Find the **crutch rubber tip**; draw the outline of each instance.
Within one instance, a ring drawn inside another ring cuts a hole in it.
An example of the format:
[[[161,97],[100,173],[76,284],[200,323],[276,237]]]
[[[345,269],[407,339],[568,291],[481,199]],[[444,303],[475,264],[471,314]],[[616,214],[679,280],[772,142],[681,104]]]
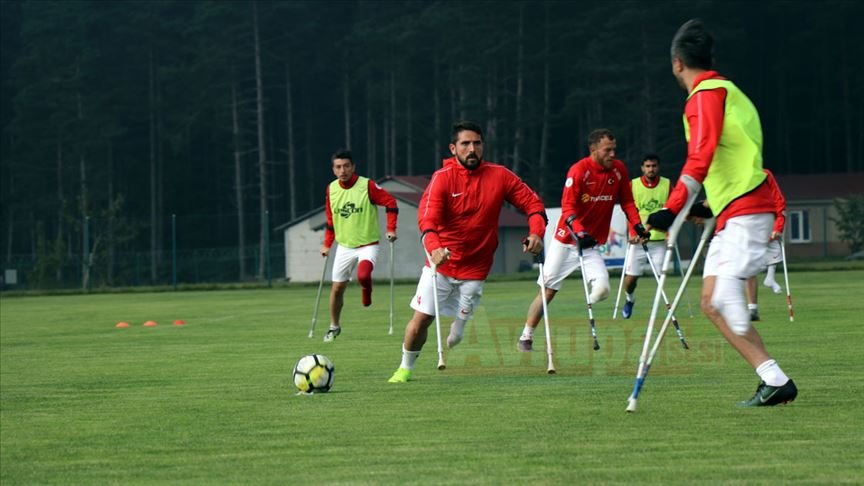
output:
[[[438,370],[444,370],[446,369],[446,365],[444,364],[439,364],[438,366]]]
[[[637,406],[637,400],[631,397],[628,401],[628,407],[627,405],[626,411],[630,413],[636,412]]]
[[[594,351],[595,350],[599,350],[600,348],[599,344],[596,341],[593,346]]]
[[[392,337],[393,333],[393,329],[389,329],[388,334],[389,335],[391,335]]]
[[[312,331],[310,331],[308,335],[308,338],[312,338],[314,336],[314,332]]]
[[[682,345],[685,350],[689,350],[690,349],[688,345],[685,341],[682,341]]]
[[[549,374],[552,375],[556,374],[556,370],[553,368],[551,368],[547,370],[548,375]]]

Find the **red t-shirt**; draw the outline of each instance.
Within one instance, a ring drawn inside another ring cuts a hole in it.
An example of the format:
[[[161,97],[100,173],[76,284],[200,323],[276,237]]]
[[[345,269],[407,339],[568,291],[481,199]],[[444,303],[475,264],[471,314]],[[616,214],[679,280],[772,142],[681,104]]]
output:
[[[555,239],[566,244],[575,244],[566,228],[566,219],[572,215],[577,215],[571,225],[574,233],[585,231],[597,240],[598,244],[604,244],[608,237],[614,205],[619,202],[631,226],[641,222],[633,197],[629,174],[625,165],[619,160],[615,159],[608,170],[588,156],[573,164],[568,171],[561,200],[562,210],[555,233]]]

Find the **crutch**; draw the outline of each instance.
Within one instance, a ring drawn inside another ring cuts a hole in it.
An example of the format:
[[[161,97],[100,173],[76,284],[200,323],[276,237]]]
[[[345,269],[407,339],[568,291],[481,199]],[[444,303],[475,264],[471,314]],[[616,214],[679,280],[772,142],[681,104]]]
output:
[[[389,327],[388,334],[393,336],[394,320],[394,264],[395,256],[394,258],[395,241],[389,239],[390,259],[389,263],[390,265],[390,302],[389,323]]]
[[[579,239],[572,229],[571,224],[575,217],[575,215],[571,215],[565,222],[566,227],[577,246],[579,258],[581,275],[586,301],[592,338],[593,338],[593,350],[599,350],[599,345],[596,333],[595,321],[593,315],[592,305],[588,288],[586,273],[584,263],[583,251]]]
[[[628,262],[630,257],[631,245],[628,240],[626,247],[624,261],[622,267],[620,280],[614,307],[612,319],[616,319],[623,287],[623,282],[625,278],[625,274]]]
[[[546,341],[547,361],[547,374],[555,374],[556,370],[554,366],[550,327],[548,315],[548,304],[546,298],[546,291],[544,267],[545,256],[542,250],[538,256],[540,290],[540,294],[542,305]],[[526,240],[523,240],[523,246],[526,246]]]
[[[666,277],[671,261],[677,236],[701,188],[701,184],[690,176],[684,174],[678,182],[684,184],[688,192],[688,196],[684,206],[674,220],[667,234],[666,249],[659,279],[648,323],[633,390],[628,400],[627,412],[636,412],[638,395],[644,382],[647,371],[650,367],[648,359],[648,350],[651,340]],[[656,350],[660,343],[667,323],[664,321],[664,326],[659,333],[653,349]],[[688,273],[694,267],[691,263]],[[705,232],[707,233],[707,223]],[[651,356],[653,360],[653,351]]]
[[[794,323],[793,308],[791,294],[791,290],[789,285],[789,281],[785,249],[785,238],[781,237],[780,244],[781,251],[781,255],[783,262],[783,267],[787,298],[787,302],[789,313],[789,321]]]
[[[312,338],[314,334],[314,330],[317,322],[318,311],[319,309],[324,280],[325,278],[327,265],[329,258],[329,253],[325,256],[318,288],[314,310],[310,328],[308,338]]]
[[[679,271],[683,279],[685,272],[679,250],[676,240],[675,247],[675,255],[677,259]],[[692,306],[692,302],[690,297],[689,290],[686,293],[688,308],[688,313],[691,320],[694,316]]]
[[[671,310],[671,305],[664,291],[661,294],[667,310],[671,316],[671,320],[675,328],[677,336],[681,342],[684,349],[690,349],[686,342],[678,322]],[[645,251],[648,262],[657,283],[659,284],[660,280],[660,277],[650,255],[647,244],[642,245],[644,251]]]
[[[438,285],[438,281],[437,264],[433,263],[430,253],[425,248],[421,242],[432,272],[433,294],[433,303],[435,318],[437,344],[438,358],[438,369],[443,370],[447,367],[444,358],[442,342],[441,328],[439,310]],[[445,254],[449,256],[449,250],[445,248]]]

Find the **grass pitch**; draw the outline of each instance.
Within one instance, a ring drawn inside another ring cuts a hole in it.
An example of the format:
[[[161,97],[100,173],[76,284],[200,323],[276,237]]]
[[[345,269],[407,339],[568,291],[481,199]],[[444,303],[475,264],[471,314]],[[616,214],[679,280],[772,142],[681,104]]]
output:
[[[402,333],[414,284],[396,287],[396,334],[388,337],[388,288],[379,283],[372,308],[360,308],[357,285],[349,287],[343,319],[344,331],[334,344],[321,343],[328,322],[325,293],[315,338],[307,339],[316,287],[269,290],[3,298],[0,304],[0,475],[3,484],[304,483],[538,483],[617,482],[856,483],[864,476],[863,417],[860,411],[863,271],[791,274],[796,322],[788,322],[785,299],[760,288],[761,331],[769,350],[801,389],[793,405],[760,409],[737,409],[734,403],[751,395],[759,379],[696,308],[697,290],[690,290],[695,318],[688,317],[686,302],[677,314],[692,349],[685,352],[670,332],[646,383],[635,414],[625,414],[654,288],[648,277],[641,280],[633,319],[612,321],[612,299],[595,306],[601,350],[592,351],[580,281],[571,279],[550,307],[557,375],[546,375],[544,351],[524,354],[514,351],[526,309],[538,288],[532,281],[490,282],[464,342],[447,355],[448,370],[437,372],[434,332],[419,360],[413,382],[396,386],[385,382],[400,362]],[[336,364],[335,388],[328,394],[296,397],[289,373],[297,358],[312,351],[328,355]],[[541,325],[534,348],[544,349]],[[129,321],[130,329],[114,329],[117,321]],[[140,325],[151,318],[159,323],[151,329]],[[174,319],[185,319],[186,326],[172,326]]]

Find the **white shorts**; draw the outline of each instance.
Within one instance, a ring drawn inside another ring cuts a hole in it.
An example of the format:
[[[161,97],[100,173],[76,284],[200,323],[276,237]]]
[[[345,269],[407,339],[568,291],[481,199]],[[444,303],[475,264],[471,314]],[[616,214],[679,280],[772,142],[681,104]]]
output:
[[[544,269],[545,283],[546,287],[557,291],[561,289],[564,280],[580,266],[578,249],[575,245],[562,243],[556,239],[552,240],[546,251]],[[583,250],[586,278],[593,288],[601,284],[608,289],[609,275],[603,258],[596,247]],[[541,284],[539,275],[536,283]]]
[[[703,277],[718,276],[746,279],[759,273],[765,268],[765,261],[770,235],[772,231],[774,222],[774,215],[770,213],[761,213],[734,217],[727,220],[725,228],[714,236],[709,247],[704,266]]]
[[[765,258],[765,266],[774,265],[782,262],[782,256],[780,242],[779,240],[773,240],[769,242]]]
[[[351,280],[351,276],[359,261],[366,260],[370,261],[374,265],[377,258],[379,246],[377,243],[356,248],[348,248],[337,245],[332,268],[332,282],[345,282]]]
[[[629,252],[627,256],[627,265],[625,269],[625,274],[632,276],[640,276],[647,272],[650,276],[652,273],[651,267],[648,262],[648,256],[640,244],[629,244]],[[655,269],[660,272],[665,254],[666,248],[666,243],[663,239],[659,241],[649,241],[647,244],[648,252]]]
[[[457,317],[463,320],[469,320],[473,315],[473,310],[480,300],[485,280],[459,280],[438,273],[437,285],[440,315]],[[424,314],[434,316],[433,273],[430,267],[424,265],[415,295],[412,299],[410,304],[411,308]]]

